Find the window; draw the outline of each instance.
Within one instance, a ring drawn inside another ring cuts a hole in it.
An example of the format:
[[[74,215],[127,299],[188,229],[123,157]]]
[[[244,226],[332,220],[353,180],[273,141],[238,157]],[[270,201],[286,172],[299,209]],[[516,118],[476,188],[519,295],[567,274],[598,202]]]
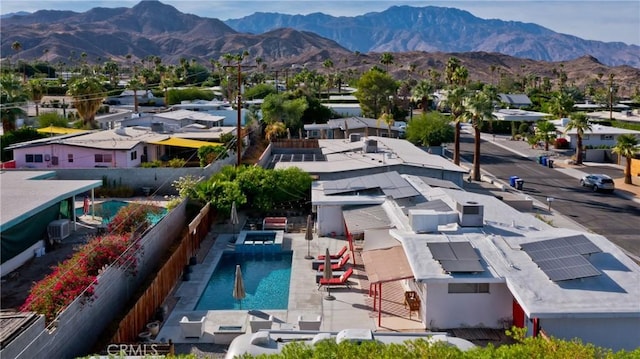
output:
[[[74,159],[73,154],[68,154],[68,161],[69,163],[73,163],[74,161]]]
[[[611,140],[615,139],[613,137],[613,135],[601,135],[601,140]]]
[[[448,293],[489,293],[489,283],[448,283]]]
[[[111,154],[95,154],[95,162],[98,163],[109,163],[112,161],[112,157]]]
[[[131,160],[136,160],[137,158],[137,151],[132,151],[131,154]]]
[[[26,154],[25,157],[25,161],[28,163],[42,163],[43,161],[43,155],[41,154]]]
[[[51,160],[52,165],[57,166],[59,163],[59,158],[57,156],[53,156],[52,155]]]

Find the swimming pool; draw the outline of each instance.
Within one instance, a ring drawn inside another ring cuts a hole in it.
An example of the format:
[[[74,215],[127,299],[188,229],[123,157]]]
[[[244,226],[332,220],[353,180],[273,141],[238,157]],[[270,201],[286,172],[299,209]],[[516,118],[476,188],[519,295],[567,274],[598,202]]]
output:
[[[121,208],[125,207],[130,204],[129,202],[114,200],[109,200],[107,201],[95,203],[95,216],[103,218],[101,223],[108,224]],[[147,216],[152,225],[153,224],[157,223],[165,216],[167,212],[167,208],[161,208],[161,211],[158,213],[151,213]],[[76,208],[76,216],[82,216],[84,213],[83,208]],[[91,214],[91,206],[88,213]]]
[[[219,310],[288,309],[289,289],[291,274],[292,251],[276,253],[244,253],[228,252],[223,254],[194,310]],[[241,302],[233,298],[232,294],[234,284],[236,263],[241,266],[246,296]]]

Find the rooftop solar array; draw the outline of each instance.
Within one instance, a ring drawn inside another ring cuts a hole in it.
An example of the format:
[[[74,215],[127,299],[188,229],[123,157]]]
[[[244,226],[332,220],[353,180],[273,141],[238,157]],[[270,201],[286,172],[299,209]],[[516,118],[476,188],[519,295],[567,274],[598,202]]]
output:
[[[484,269],[476,252],[469,242],[434,242],[430,243],[426,243],[434,259],[439,261],[444,270],[451,273],[458,272],[483,272]]]
[[[521,248],[525,251],[544,273],[553,281],[561,281],[596,276],[601,274],[583,255],[602,252],[599,248],[583,235],[578,235],[574,236],[521,244]]]
[[[280,162],[301,162],[326,161],[326,157],[320,153],[281,153],[277,154],[274,154],[271,159],[271,162],[275,163]]]
[[[325,182],[324,185],[324,192],[328,195],[360,191],[376,188],[380,188],[386,196],[390,196],[395,199],[411,197],[419,195],[419,192],[395,171],[393,172],[388,172],[371,175]]]

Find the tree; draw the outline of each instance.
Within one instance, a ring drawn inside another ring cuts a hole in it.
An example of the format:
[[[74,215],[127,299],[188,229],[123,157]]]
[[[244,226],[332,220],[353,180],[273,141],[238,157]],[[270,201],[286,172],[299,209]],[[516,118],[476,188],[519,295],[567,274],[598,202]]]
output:
[[[11,46],[12,50],[16,53],[16,56],[22,49],[22,45],[20,42],[16,41],[14,42],[13,42]],[[24,67],[23,66],[23,81],[24,81],[26,76],[24,72]],[[16,60],[16,65],[18,65],[18,60]]]
[[[394,95],[398,87],[397,82],[389,75],[380,71],[372,69],[364,74],[358,81],[355,95],[358,99],[364,115],[371,118],[379,118],[384,108],[390,108],[390,97]]]
[[[45,128],[49,126],[57,127],[61,127],[65,128],[68,127],[68,122],[66,118],[56,112],[50,112],[48,113],[44,113],[38,117],[38,128]]]
[[[583,161],[583,150],[582,141],[585,131],[591,131],[592,128],[585,113],[583,112],[571,113],[570,120],[565,129],[565,131],[569,131],[575,129],[577,133],[576,154],[576,164],[580,165]]]
[[[378,118],[377,123],[378,128],[380,125],[380,123],[384,123],[387,125],[388,129],[388,136],[391,137],[391,126],[395,123],[394,118],[392,114],[385,112]]]
[[[449,118],[437,112],[431,112],[427,113],[424,113],[407,124],[406,136],[407,140],[417,146],[439,146],[443,143],[452,142],[454,138],[454,128],[451,126]]]
[[[39,116],[39,104],[43,97],[45,90],[45,85],[42,79],[37,78],[33,78],[28,81],[27,86],[27,91],[30,98],[35,104],[36,116]]]
[[[127,87],[128,88],[132,90],[133,90],[134,100],[134,112],[136,113],[140,112],[138,111],[139,103],[137,93],[137,92],[143,88],[142,86],[142,82],[136,77],[134,77],[128,82]]]
[[[380,61],[381,64],[385,65],[385,70],[388,74],[389,69],[389,65],[393,64],[394,62],[394,57],[392,53],[388,52],[384,52],[381,56]]]
[[[465,112],[464,100],[466,97],[467,92],[466,87],[455,87],[447,92],[447,96],[444,104],[449,108],[454,124],[454,164],[459,165],[460,163],[460,136],[461,132],[460,123],[462,116]]]
[[[632,182],[631,164],[632,160],[640,151],[638,138],[631,134],[621,134],[617,139],[616,146],[612,150],[612,152],[626,158],[625,174],[624,181],[625,184],[631,184]]]
[[[412,96],[420,100],[421,106],[423,112],[427,112],[430,107],[430,102],[432,98],[435,87],[432,83],[427,80],[422,79],[414,88],[413,87]]]
[[[0,98],[2,123],[4,133],[6,134],[16,129],[16,122],[17,118],[26,114],[22,107],[26,105],[28,97],[27,93],[23,87],[22,83],[18,77],[11,73],[6,73],[1,75],[0,80]]]
[[[474,181],[481,181],[480,168],[480,129],[484,121],[487,120],[491,121],[494,117],[493,112],[493,100],[487,92],[478,91],[465,99],[465,111],[462,116],[462,118],[471,123],[474,130],[474,151],[473,170],[472,177]]]
[[[542,140],[544,143],[545,152],[549,150],[549,143],[556,138],[556,128],[554,124],[548,121],[544,120],[545,121],[539,121],[536,125],[536,138]]]
[[[573,98],[566,92],[563,91],[558,93],[553,96],[549,105],[548,111],[552,114],[558,118],[565,118],[569,116],[573,110],[574,102]]]
[[[458,58],[454,57],[450,57],[447,62],[445,66],[445,80],[448,85],[453,85],[456,83],[455,80],[456,74],[455,76],[456,69],[460,67],[461,65],[460,61]]]
[[[95,116],[103,101],[105,96],[105,91],[100,80],[95,77],[85,76],[71,80],[67,94],[73,97],[73,103],[83,121],[83,127],[88,128],[96,128]]]

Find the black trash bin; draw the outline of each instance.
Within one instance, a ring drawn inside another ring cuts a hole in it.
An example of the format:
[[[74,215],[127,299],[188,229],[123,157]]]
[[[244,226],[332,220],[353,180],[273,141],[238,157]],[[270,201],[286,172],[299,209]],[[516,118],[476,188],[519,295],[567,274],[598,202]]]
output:
[[[517,179],[516,182],[516,189],[519,190],[523,190],[524,180],[522,179]]]
[[[548,168],[553,168],[554,160],[550,159],[547,160]]]

